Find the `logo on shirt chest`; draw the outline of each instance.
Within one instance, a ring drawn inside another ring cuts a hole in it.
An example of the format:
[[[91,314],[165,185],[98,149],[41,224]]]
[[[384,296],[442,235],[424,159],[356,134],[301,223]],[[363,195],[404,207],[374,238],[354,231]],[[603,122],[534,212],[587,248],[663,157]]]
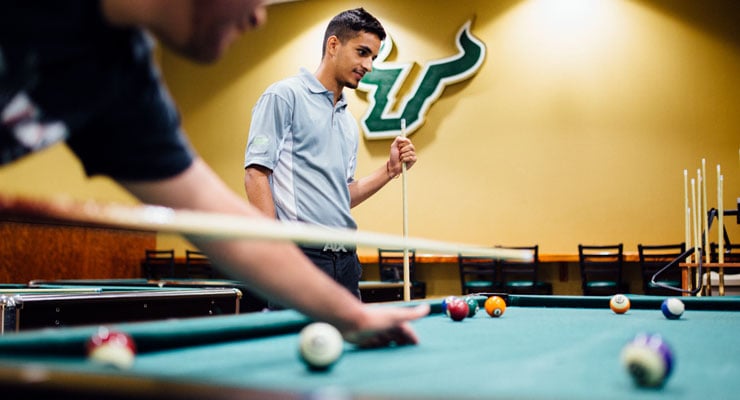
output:
[[[412,133],[424,124],[426,114],[431,106],[442,94],[446,86],[469,79],[479,70],[485,57],[485,45],[470,33],[470,20],[458,30],[456,44],[460,52],[452,56],[437,60],[429,61],[422,69],[408,94],[400,104],[396,111],[393,111],[398,92],[405,82],[414,63],[384,63],[394,46],[390,36],[386,38],[370,73],[366,74],[357,89],[369,93],[370,107],[360,121],[366,137],[370,139],[381,139],[392,138],[401,134],[401,120],[406,120],[406,134]]]

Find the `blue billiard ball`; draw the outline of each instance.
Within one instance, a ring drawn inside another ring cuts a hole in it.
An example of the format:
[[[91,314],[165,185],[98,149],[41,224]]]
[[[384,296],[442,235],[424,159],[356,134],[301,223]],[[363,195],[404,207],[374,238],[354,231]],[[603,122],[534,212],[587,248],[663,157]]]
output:
[[[456,299],[456,296],[448,296],[442,300],[441,307],[442,315],[449,316],[447,310],[447,306],[448,304]]]
[[[680,300],[676,298],[671,298],[664,300],[661,306],[661,310],[665,317],[669,319],[677,319],[681,317],[685,309],[684,303]]]
[[[643,387],[662,387],[672,372],[674,362],[673,353],[668,344],[664,341],[660,335],[643,333],[638,335],[623,348],[621,356],[623,364],[629,374],[637,385]]]

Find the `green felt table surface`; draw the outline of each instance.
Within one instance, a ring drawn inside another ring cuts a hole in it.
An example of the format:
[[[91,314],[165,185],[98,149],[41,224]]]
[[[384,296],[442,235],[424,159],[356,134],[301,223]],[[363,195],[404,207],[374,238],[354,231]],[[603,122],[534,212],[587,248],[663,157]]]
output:
[[[297,332],[309,321],[294,311],[150,322],[117,326],[133,335],[140,350],[132,369],[123,371],[102,368],[84,359],[84,342],[96,328],[90,327],[21,333],[0,337],[0,385],[11,376],[8,371],[32,367],[81,375],[89,381],[97,377],[144,379],[169,388],[192,385],[210,390],[217,399],[220,392],[245,388],[307,394],[340,394],[349,398],[511,398],[534,399],[705,399],[734,398],[740,391],[740,352],[737,335],[740,325],[740,298],[684,298],[687,310],[680,320],[667,320],[660,311],[660,299],[632,295],[633,308],[624,315],[616,315],[608,308],[608,297],[508,296],[509,306],[502,318],[492,318],[483,312],[461,322],[455,322],[439,314],[439,300],[430,301],[434,310],[429,316],[413,323],[421,341],[419,345],[365,350],[346,344],[342,358],[329,372],[312,373],[299,361]],[[661,334],[673,350],[675,359],[674,372],[662,389],[645,389],[634,386],[620,363],[620,353],[625,344],[641,331]]]

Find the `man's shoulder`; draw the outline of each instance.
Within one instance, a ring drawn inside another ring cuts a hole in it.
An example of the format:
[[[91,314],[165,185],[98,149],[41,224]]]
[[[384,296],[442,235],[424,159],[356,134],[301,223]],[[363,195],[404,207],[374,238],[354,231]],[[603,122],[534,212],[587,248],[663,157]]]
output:
[[[293,95],[302,92],[306,90],[306,85],[298,74],[294,76],[288,77],[273,83],[265,90],[266,94],[270,93],[274,94],[287,95]]]

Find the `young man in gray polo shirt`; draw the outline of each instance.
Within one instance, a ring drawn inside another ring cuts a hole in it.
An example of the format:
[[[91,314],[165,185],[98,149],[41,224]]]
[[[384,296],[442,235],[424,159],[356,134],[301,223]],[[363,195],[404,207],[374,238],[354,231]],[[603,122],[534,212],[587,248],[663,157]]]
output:
[[[297,221],[333,227],[357,228],[349,209],[364,201],[402,172],[402,162],[409,168],[417,161],[413,144],[406,138],[397,137],[391,145],[389,158],[386,163],[364,178],[355,179],[359,134],[357,123],[347,109],[346,99],[342,92],[345,87],[355,89],[364,75],[370,71],[386,34],[380,22],[362,8],[341,12],[331,20],[325,32],[322,60],[314,75],[302,68],[299,75],[277,82],[268,88],[254,107],[245,157],[245,188],[251,203],[268,215],[287,221]],[[361,268],[355,250],[329,243],[322,246],[301,248],[316,265],[358,297]]]

